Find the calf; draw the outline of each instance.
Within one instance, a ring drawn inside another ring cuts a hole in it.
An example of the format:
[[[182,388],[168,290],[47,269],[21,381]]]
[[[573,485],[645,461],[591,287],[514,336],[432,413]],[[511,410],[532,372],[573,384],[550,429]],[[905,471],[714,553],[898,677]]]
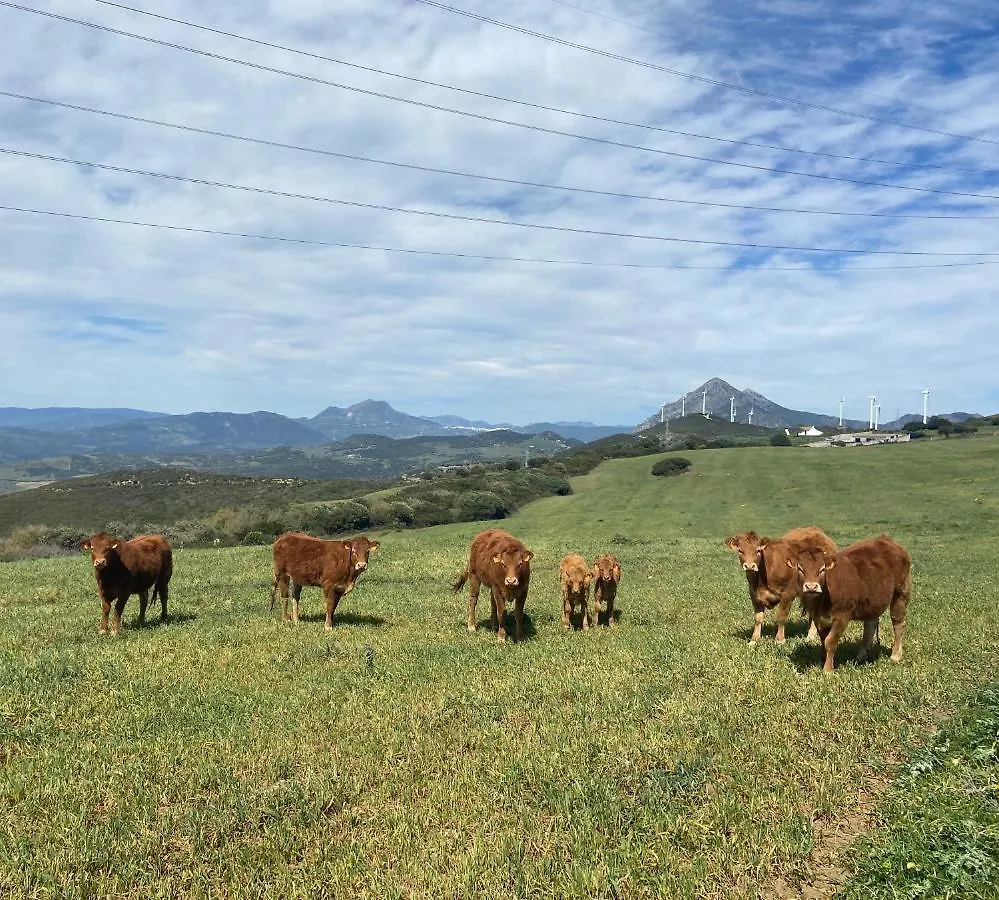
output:
[[[577,554],[568,554],[563,559],[560,566],[560,584],[563,610],[562,621],[563,628],[567,630],[571,628],[570,617],[574,614],[576,603],[580,605],[584,630],[589,630],[591,613],[588,609],[589,590],[593,576],[584,557]]]
[[[159,534],[142,535],[126,542],[102,531],[81,542],[81,547],[90,552],[97,586],[102,605],[102,613],[99,634],[108,634],[108,618],[114,602],[114,610],[111,628],[112,634],[119,635],[122,629],[121,617],[128,598],[132,593],[139,596],[139,624],[144,624],[149,595],[149,588],[153,588],[153,599],[160,598],[160,622],[167,618],[168,586],[172,573],[172,549],[167,540]]]
[[[523,640],[523,616],[530,580],[530,562],[534,555],[524,544],[502,529],[487,529],[476,536],[471,543],[468,565],[453,586],[453,592],[458,593],[467,582],[469,586],[468,631],[475,632],[477,624],[475,612],[481,585],[489,586],[491,593],[491,627],[497,631],[499,642],[506,641],[505,616],[507,602],[513,601],[516,621],[516,641]]]
[[[334,613],[341,599],[352,591],[359,577],[367,570],[369,553],[377,550],[381,543],[377,540],[370,540],[364,535],[348,540],[323,540],[303,533],[289,532],[279,536],[273,543],[273,581],[269,606],[273,610],[277,593],[283,598],[283,621],[288,621],[289,584],[291,589],[292,605],[291,621],[298,625],[300,596],[303,586],[317,586],[322,588],[325,596],[325,631],[332,630]]]
[[[776,607],[777,626],[776,643],[785,644],[785,625],[791,605],[800,592],[792,571],[788,571],[787,564],[790,560],[792,569],[798,554],[805,549],[816,549],[822,552],[834,553],[836,544],[818,527],[809,526],[793,529],[778,539],[760,537],[754,530],[726,538],[725,545],[739,554],[741,564],[745,573],[754,610],[755,627],[749,642],[754,645],[760,640],[766,610]],[[817,636],[816,626],[812,621],[807,639],[814,640]]]
[[[891,659],[896,663],[901,660],[908,602],[911,594],[911,556],[906,549],[885,534],[875,538],[857,542],[836,553],[828,554],[814,548],[800,552],[796,562],[788,560],[786,565],[795,571],[805,607],[816,624],[825,650],[824,673],[833,672],[835,652],[842,633],[850,621],[863,621],[863,641],[857,656],[858,664],[866,661],[877,635],[880,616],[888,609],[895,633]]]
[[[617,590],[621,577],[621,565],[617,558],[610,554],[604,554],[595,560],[592,568],[593,582],[593,601],[591,607],[591,614],[592,624],[595,628],[599,623],[599,614],[602,610],[607,612],[607,627],[615,627],[615,622],[613,614]]]

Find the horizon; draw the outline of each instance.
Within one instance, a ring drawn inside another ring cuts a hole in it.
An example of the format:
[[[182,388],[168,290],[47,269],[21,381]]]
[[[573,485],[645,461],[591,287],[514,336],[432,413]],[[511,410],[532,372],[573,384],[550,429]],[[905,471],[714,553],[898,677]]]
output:
[[[691,1],[491,4],[478,0],[452,12],[413,0],[340,4],[334,14],[299,0],[263,8],[212,7],[172,0],[158,13],[51,0],[43,10],[2,9],[0,37],[0,220],[5,353],[0,361],[0,405],[30,408],[115,406],[163,411],[277,411],[293,419],[315,415],[330,394],[392,397],[392,407],[420,416],[453,415],[499,422],[645,420],[710,370],[791,408],[837,417],[840,396],[848,399],[845,418],[866,420],[868,394],[882,398],[882,420],[922,409],[921,391],[930,384],[932,410],[999,410],[999,386],[990,378],[999,311],[989,300],[999,248],[986,225],[999,216],[997,26],[981,26],[977,0],[953,10],[928,0],[818,1],[807,6],[723,0],[706,13]]]

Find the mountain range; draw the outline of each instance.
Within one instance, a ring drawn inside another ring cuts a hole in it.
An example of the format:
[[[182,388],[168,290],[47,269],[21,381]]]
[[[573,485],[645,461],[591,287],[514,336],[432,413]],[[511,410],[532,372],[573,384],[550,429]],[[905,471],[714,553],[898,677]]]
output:
[[[739,390],[720,378],[713,378],[635,426],[600,425],[584,421],[535,422],[527,425],[497,424],[450,415],[430,417],[415,416],[397,410],[384,401],[368,400],[343,408],[332,406],[309,418],[290,418],[267,410],[244,414],[228,412],[196,412],[184,415],[170,415],[139,409],[57,407],[33,409],[18,407],[0,407],[0,463],[77,455],[118,454],[240,453],[278,447],[302,448],[327,445],[360,434],[399,439],[419,437],[456,437],[503,431],[529,435],[551,433],[567,440],[588,442],[619,433],[628,433],[659,425],[661,417],[678,418],[682,412],[695,413],[704,408],[712,417],[729,420],[731,399],[735,397],[736,421],[746,422],[751,411],[753,425],[775,428],[812,424],[820,426],[837,425],[837,417],[785,408],[752,390]],[[850,428],[866,428],[866,421],[847,420],[843,423]],[[897,427],[916,416],[910,414],[882,427]],[[965,412],[947,416],[956,421],[969,417]]]

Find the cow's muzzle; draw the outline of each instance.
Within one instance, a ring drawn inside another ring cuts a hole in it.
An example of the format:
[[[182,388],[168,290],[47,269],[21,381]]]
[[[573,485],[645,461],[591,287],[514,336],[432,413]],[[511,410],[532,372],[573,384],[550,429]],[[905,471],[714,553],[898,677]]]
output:
[[[367,567],[367,563],[362,561],[358,561],[355,565],[355,570],[360,571],[364,571]]]
[[[808,594],[821,594],[821,586],[819,582],[803,582],[802,589],[803,593]]]
[[[519,585],[519,579],[516,577],[509,577],[509,576],[505,578],[504,583],[505,585],[513,587]]]
[[[757,563],[753,562],[754,563],[743,563],[743,567],[745,571],[758,572],[759,568]]]
[[[98,559],[93,562],[94,569],[100,569],[105,567],[107,563],[107,559]]]

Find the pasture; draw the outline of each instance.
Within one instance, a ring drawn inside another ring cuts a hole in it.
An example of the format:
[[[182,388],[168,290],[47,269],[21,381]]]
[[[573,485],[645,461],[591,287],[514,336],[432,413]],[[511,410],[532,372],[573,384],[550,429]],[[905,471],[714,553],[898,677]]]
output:
[[[450,594],[479,523],[386,533],[357,589],[341,603],[333,633],[323,633],[321,592],[306,588],[297,630],[269,612],[270,547],[176,551],[169,624],[134,627],[137,599],[129,600],[122,639],[97,638],[99,608],[88,557],[0,564],[0,894],[6,897],[733,897],[825,897],[849,879],[855,839],[884,828],[880,818],[897,803],[895,780],[902,763],[932,744],[936,728],[991,676],[999,649],[996,636],[999,440],[978,438],[851,450],[764,448],[688,452],[690,473],[666,479],[650,476],[655,456],[609,462],[573,482],[575,495],[536,501],[502,524],[534,550],[526,642],[499,646],[488,630],[488,603],[480,599],[478,633],[465,631],[467,593]],[[835,675],[822,676],[819,647],[805,644],[806,622],[793,612],[785,647],[775,646],[771,617],[755,651],[747,645],[753,619],[744,577],[723,538],[747,527],[771,535],[805,523],[820,525],[839,545],[887,531],[912,551],[914,588],[902,663],[853,664],[861,627],[853,623],[840,645]],[[560,625],[558,562],[566,552],[614,552],[622,561],[619,628],[565,634]],[[901,860],[863,895],[889,897],[913,871]]]

